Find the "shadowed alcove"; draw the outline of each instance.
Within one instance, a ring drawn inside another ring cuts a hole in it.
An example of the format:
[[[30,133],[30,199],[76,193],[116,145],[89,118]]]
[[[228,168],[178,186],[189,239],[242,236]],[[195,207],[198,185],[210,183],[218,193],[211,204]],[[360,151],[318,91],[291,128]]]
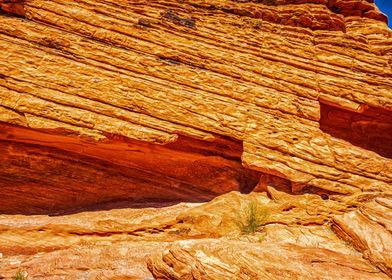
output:
[[[362,112],[354,112],[322,103],[320,103],[321,109],[321,113],[320,126],[321,130],[335,137],[348,141],[354,145],[374,152],[384,157],[392,158],[392,112],[380,108],[368,107]]]

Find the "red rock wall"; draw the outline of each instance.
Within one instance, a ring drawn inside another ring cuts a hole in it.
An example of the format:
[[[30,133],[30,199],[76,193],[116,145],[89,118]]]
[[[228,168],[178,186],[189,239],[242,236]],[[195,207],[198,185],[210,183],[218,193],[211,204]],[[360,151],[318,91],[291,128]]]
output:
[[[2,124],[0,136],[0,185],[2,193],[1,213],[16,214],[48,214],[52,215],[77,211],[124,207],[138,207],[147,205],[175,203],[184,201],[200,202],[209,200],[217,196],[233,190],[250,193],[259,181],[261,173],[243,168],[240,163],[242,148],[241,143],[226,139],[220,139],[214,142],[206,142],[185,137],[181,137],[174,143],[163,146],[118,137],[99,143],[93,143],[73,137],[46,133]]]
[[[198,0],[194,1],[62,1],[31,0],[27,1],[0,1],[3,12],[0,16],[0,119],[3,123],[1,180],[3,212],[22,211],[16,200],[23,192],[29,198],[24,207],[32,212],[50,208],[55,212],[125,199],[133,201],[187,199],[206,199],[230,190],[251,190],[256,184],[255,173],[260,172],[282,178],[281,189],[296,193],[311,192],[332,195],[332,199],[342,201],[344,196],[391,191],[392,175],[390,124],[392,105],[392,33],[386,25],[386,19],[373,4],[365,0],[259,1]],[[224,153],[233,153],[230,148],[221,154],[217,149],[221,140],[235,146],[235,156],[227,158]],[[263,189],[269,179],[263,179],[256,189]],[[138,152],[128,151],[128,144],[135,150],[142,150],[142,161]],[[197,146],[196,150],[209,150],[207,154],[192,151]]]
[[[356,146],[373,151],[382,156],[388,158],[392,158],[392,115],[390,111],[377,108],[366,108],[361,112],[355,112],[327,105],[321,103],[321,111],[320,128],[325,132],[337,138],[343,139]]]

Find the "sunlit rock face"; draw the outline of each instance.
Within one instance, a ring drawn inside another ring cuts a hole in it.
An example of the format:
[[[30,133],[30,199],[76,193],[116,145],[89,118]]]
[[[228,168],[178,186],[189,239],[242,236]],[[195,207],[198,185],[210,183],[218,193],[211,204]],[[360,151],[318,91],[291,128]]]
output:
[[[266,193],[253,192],[246,196],[235,191],[218,197],[207,203],[184,203],[162,208],[120,209],[86,212],[62,216],[49,217],[45,216],[0,215],[0,249],[2,253],[0,274],[7,279],[19,271],[28,272],[32,279],[242,279],[283,279],[288,276],[297,279],[391,279],[390,251],[392,239],[390,212],[392,198],[383,195],[351,211],[334,200],[324,200],[315,194],[292,195],[269,188]],[[261,209],[268,209],[268,214],[261,232],[246,236],[240,235],[236,222],[239,215],[243,215],[249,202],[257,202]],[[329,224],[333,223],[333,232]]]
[[[1,1],[0,32],[1,63],[0,72],[0,106],[2,163],[0,183],[5,194],[0,210],[4,213],[38,213],[53,212],[111,202],[180,201],[202,201],[232,190],[249,192],[256,186],[259,174],[279,177],[287,181],[283,187],[295,193],[311,192],[340,195],[389,190],[392,179],[391,149],[392,105],[391,32],[385,24],[386,18],[373,4],[366,1],[222,1],[130,1]],[[21,191],[27,195],[23,209],[18,209],[14,202]],[[40,199],[33,198],[40,192]]]
[[[116,279],[136,278],[199,279],[337,279],[339,274],[350,279],[388,279],[391,275],[390,201],[392,194],[392,33],[386,25],[387,19],[370,0],[272,0],[252,1],[218,0],[126,1],[0,0],[0,276],[10,277],[20,268],[39,278]],[[267,207],[270,216],[259,236],[246,238],[240,236],[234,222],[247,203],[254,200]],[[289,265],[278,252],[283,252],[299,262]]]

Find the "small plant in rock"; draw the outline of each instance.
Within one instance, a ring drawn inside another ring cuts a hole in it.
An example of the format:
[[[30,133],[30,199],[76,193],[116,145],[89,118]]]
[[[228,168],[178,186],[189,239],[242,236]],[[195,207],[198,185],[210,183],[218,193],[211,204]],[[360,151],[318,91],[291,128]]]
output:
[[[239,228],[242,234],[252,234],[260,230],[261,226],[264,225],[265,222],[268,215],[267,211],[265,208],[261,208],[257,202],[253,201],[249,203],[248,204],[245,209],[242,210],[237,219],[236,224]]]
[[[27,273],[25,273],[18,271],[12,279],[15,280],[28,280]]]

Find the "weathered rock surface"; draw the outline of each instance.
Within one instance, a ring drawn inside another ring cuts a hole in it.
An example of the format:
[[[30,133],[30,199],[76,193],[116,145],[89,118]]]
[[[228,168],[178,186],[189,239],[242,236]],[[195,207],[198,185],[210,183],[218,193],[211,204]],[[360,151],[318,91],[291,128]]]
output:
[[[362,251],[366,258],[367,258],[375,265],[392,277],[392,199],[380,198],[376,198],[376,199],[361,206],[358,210],[347,213],[334,219],[334,227],[338,233],[344,238],[350,240],[358,250]]]
[[[292,192],[314,192],[341,195],[369,192],[390,191],[392,180],[391,142],[392,78],[392,33],[385,24],[386,18],[373,4],[365,0],[307,1],[203,1],[52,1],[3,1],[0,5],[4,13],[0,15],[0,118],[3,123],[0,138],[1,155],[0,182],[3,194],[0,211],[4,213],[43,213],[49,209],[53,212],[97,205],[111,201],[204,200],[231,190],[249,191],[255,186],[254,173],[241,167],[280,177],[288,181]],[[26,203],[20,208],[13,202],[21,192],[26,193]],[[170,142],[184,154],[171,154]],[[193,140],[204,153],[194,151]],[[79,197],[80,192],[87,194],[84,200]],[[147,185],[156,189],[147,190]]]
[[[28,272],[31,279],[389,279],[392,275],[392,186],[392,32],[386,25],[386,18],[370,0],[286,0],[240,1],[234,0],[132,1],[0,0],[0,277],[9,279],[19,270]],[[261,231],[249,236],[240,235],[237,223],[249,202],[257,202],[269,214]]]
[[[392,277],[391,268],[391,249],[392,233],[390,229],[390,220],[392,196],[388,198],[377,198],[365,204],[360,209],[336,216],[334,220],[334,227],[340,235],[344,232],[357,249],[363,252],[363,256],[358,254],[336,240],[328,231],[326,227],[318,226],[295,227],[289,221],[286,226],[275,224],[273,217],[269,218],[261,236],[253,240],[228,240],[224,239],[183,241],[175,242],[160,253],[151,257],[147,265],[156,279],[288,279],[353,279],[390,279],[387,275]],[[298,199],[286,199],[292,205],[288,209],[274,212],[268,202],[266,208],[270,210],[273,216],[284,223],[288,217],[295,217],[297,213],[287,213],[295,210],[302,201],[307,201],[310,208],[317,209],[314,197],[310,196],[304,196]],[[297,215],[297,224],[302,223],[306,215]],[[382,273],[363,259],[368,259],[377,267],[387,274]],[[319,216],[328,219],[328,214],[319,211]],[[360,217],[359,211],[366,214],[367,220]],[[332,211],[337,211],[336,207],[328,205]],[[326,202],[319,202],[320,206],[325,206]]]
[[[176,243],[161,254],[158,259],[152,259],[148,264],[156,279],[289,279],[390,279],[363,260],[361,257],[338,253],[329,250],[317,248],[307,248],[291,244],[261,244],[237,241],[203,240],[204,241],[181,242]]]
[[[341,215],[346,211],[336,203],[322,199],[317,195],[308,194],[292,196],[269,188],[269,193],[253,193],[246,195],[232,192],[203,204],[185,203],[163,208],[121,209],[106,211],[86,212],[64,216],[47,217],[43,216],[0,215],[0,252],[2,252],[0,275],[10,277],[18,270],[27,271],[32,279],[124,279],[148,279],[153,277],[171,279],[186,279],[192,275],[197,279],[267,279],[282,279],[289,276],[295,279],[390,279],[379,265],[368,259],[368,254],[357,251],[352,247],[351,243],[338,238],[327,223],[333,219],[343,219],[354,211]],[[256,202],[269,213],[261,232],[254,235],[241,236],[236,222],[250,201]],[[376,231],[367,237],[369,243],[378,241],[377,225],[368,224],[368,232]],[[381,221],[385,215],[375,210],[368,213]],[[388,262],[389,248],[384,248],[384,263]],[[346,227],[355,227],[356,220],[347,220]],[[383,197],[375,200],[390,203],[391,199]],[[368,202],[369,207],[377,202]],[[383,238],[391,238],[391,233]]]
[[[0,124],[0,161],[0,185],[2,193],[0,208],[0,213],[41,214],[56,214],[85,209],[99,209],[142,205],[148,202],[172,203],[182,201],[205,201],[232,190],[250,192],[258,183],[260,177],[259,172],[243,168],[240,162],[242,147],[240,143],[226,139],[218,139],[213,142],[202,141],[181,136],[176,142],[163,146],[120,138],[92,144],[76,137],[46,133]],[[19,203],[22,196],[24,203]]]

